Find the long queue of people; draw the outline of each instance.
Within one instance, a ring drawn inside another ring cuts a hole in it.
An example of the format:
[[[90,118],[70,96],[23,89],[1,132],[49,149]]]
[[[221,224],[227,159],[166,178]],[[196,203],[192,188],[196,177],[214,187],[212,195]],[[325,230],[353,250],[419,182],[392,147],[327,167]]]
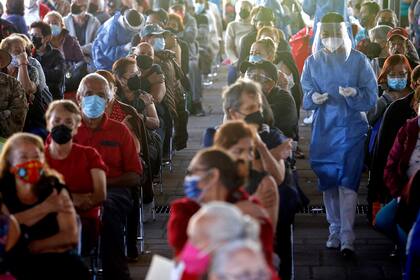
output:
[[[348,16],[346,1],[259,1],[215,2],[204,0],[185,1],[95,0],[61,0],[41,1],[7,0],[0,24],[0,91],[0,137],[6,139],[0,155],[0,190],[2,197],[2,235],[1,276],[22,279],[90,279],[92,274],[81,258],[94,251],[99,255],[104,279],[130,279],[128,260],[137,261],[140,208],[147,212],[154,209],[154,182],[161,180],[162,165],[171,163],[174,151],[184,149],[188,142],[188,115],[205,116],[202,100],[203,85],[210,85],[214,70],[222,62],[228,65],[228,86],[222,94],[224,123],[204,130],[203,147],[190,162],[183,185],[185,196],[172,202],[167,228],[168,242],[173,250],[180,279],[289,279],[293,276],[292,233],[295,213],[310,202],[300,188],[296,159],[305,157],[299,146],[299,122],[301,107],[312,112],[312,136],[309,158],[323,196],[330,231],[325,247],[338,250],[343,257],[352,257],[356,251],[354,227],[358,190],[363,170],[369,170],[369,201],[373,226],[388,235],[398,247],[407,279],[415,279],[418,272],[417,191],[419,184],[419,150],[420,58],[407,30],[398,26],[397,17],[392,10],[383,9],[375,1],[362,1],[355,17]],[[301,11],[314,18],[313,28],[306,27]]]

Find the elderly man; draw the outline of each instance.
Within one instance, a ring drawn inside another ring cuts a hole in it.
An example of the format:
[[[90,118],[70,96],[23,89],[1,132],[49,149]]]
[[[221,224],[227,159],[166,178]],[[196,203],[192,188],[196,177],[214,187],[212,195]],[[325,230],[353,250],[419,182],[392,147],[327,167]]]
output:
[[[109,169],[107,175],[107,198],[103,205],[103,210],[101,244],[104,279],[130,279],[129,272],[124,253],[124,230],[127,216],[132,208],[133,200],[130,189],[140,184],[140,176],[142,172],[142,168],[133,139],[127,127],[120,123],[110,119],[104,114],[107,104],[112,98],[112,92],[108,83],[103,77],[97,74],[88,74],[81,82],[77,94],[77,100],[82,110],[82,124],[73,140],[82,145],[94,147],[101,155]]]
[[[19,81],[12,77],[3,73],[0,73],[0,88],[2,89],[2,93],[0,96],[0,104],[2,104],[2,108],[0,110],[0,137],[6,138],[17,132],[21,132],[24,125],[28,107],[25,91]],[[0,50],[0,69],[7,67],[11,61],[11,57],[7,51]]]
[[[88,6],[88,0],[72,0],[71,9],[71,13],[63,19],[65,23],[66,28],[69,32],[70,35],[78,39],[80,45],[85,56],[90,58],[92,55],[92,44],[96,37],[101,24],[97,18],[91,14],[87,12]]]

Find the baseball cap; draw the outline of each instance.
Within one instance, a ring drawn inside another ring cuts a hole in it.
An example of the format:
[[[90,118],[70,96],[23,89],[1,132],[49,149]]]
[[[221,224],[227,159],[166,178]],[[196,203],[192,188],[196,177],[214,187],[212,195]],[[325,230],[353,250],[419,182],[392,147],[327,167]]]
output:
[[[140,33],[140,35],[142,38],[147,36],[154,35],[162,35],[165,33],[170,32],[160,27],[159,25],[155,24],[148,24],[144,26]]]
[[[0,69],[7,67],[10,64],[12,59],[10,54],[6,51],[2,50],[0,50]]]

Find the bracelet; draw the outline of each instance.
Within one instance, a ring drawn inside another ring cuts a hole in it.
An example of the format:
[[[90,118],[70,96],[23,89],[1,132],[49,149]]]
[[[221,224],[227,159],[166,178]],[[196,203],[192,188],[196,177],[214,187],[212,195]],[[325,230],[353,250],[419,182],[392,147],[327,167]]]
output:
[[[23,64],[19,64],[18,67],[25,65],[26,66],[29,64],[27,63],[21,63]]]

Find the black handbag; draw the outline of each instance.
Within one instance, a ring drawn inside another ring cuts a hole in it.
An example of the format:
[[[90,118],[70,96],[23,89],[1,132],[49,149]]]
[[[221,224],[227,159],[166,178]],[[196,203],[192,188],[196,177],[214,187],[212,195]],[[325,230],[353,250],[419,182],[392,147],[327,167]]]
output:
[[[79,62],[74,64],[69,67],[68,68],[65,74],[65,92],[77,91],[79,85],[84,76],[88,74],[87,66],[88,66],[86,62],[85,61],[81,61]]]

